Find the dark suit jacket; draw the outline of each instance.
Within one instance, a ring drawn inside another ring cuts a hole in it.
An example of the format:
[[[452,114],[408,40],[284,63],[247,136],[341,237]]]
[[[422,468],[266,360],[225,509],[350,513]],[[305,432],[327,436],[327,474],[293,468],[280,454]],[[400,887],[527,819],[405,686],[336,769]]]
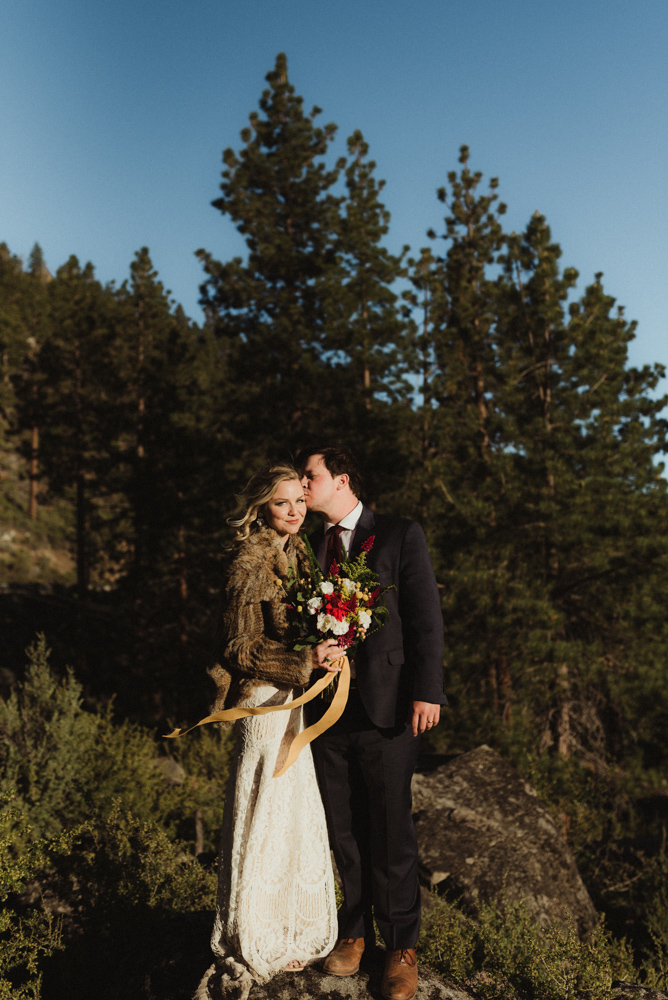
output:
[[[390,612],[389,618],[381,628],[361,644],[355,654],[357,685],[363,705],[372,722],[380,728],[389,728],[406,722],[413,700],[447,705],[443,689],[443,624],[438,590],[423,530],[418,523],[397,516],[376,514],[365,506],[356,528],[350,555],[354,558],[360,553],[362,542],[375,535],[374,543],[367,557],[368,565],[379,575],[381,588],[394,583],[395,588],[385,595],[384,601]],[[325,529],[321,528],[309,538],[316,553]]]

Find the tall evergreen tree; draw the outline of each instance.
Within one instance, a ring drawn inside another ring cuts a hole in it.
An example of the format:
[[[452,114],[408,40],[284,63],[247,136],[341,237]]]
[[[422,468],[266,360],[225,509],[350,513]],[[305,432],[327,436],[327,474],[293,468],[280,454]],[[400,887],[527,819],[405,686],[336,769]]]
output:
[[[354,447],[367,473],[367,487],[374,498],[396,487],[396,469],[402,458],[387,448],[388,438],[393,438],[399,451],[406,436],[405,424],[409,422],[412,385],[405,377],[408,363],[406,321],[397,304],[396,282],[404,273],[402,259],[408,248],[404,247],[401,256],[393,255],[382,243],[388,232],[390,215],[379,198],[386,182],[375,179],[375,162],[368,159],[368,146],[359,130],[348,139],[348,161],[345,168],[345,195],[341,201],[337,241],[338,259],[336,271],[332,271],[333,314],[335,318],[325,344],[332,366],[331,384],[336,386],[337,436]]]
[[[25,362],[28,346],[22,306],[23,305],[25,281],[23,269],[20,259],[11,253],[7,245],[3,242],[0,246],[0,378],[0,442],[2,442],[8,430],[16,428],[16,380]]]
[[[91,565],[99,549],[100,518],[96,501],[104,492],[103,479],[108,459],[109,413],[110,401],[108,385],[109,353],[113,299],[95,278],[93,266],[89,263],[82,268],[75,256],[58,270],[55,280],[49,286],[52,332],[40,355],[42,432],[42,460],[52,490],[63,495],[73,495],[75,511],[77,590],[81,602],[85,601],[90,581]]]
[[[36,518],[39,471],[38,462],[39,450],[40,373],[39,364],[40,352],[49,335],[50,325],[46,285],[52,279],[45,265],[40,245],[35,244],[30,256],[28,270],[24,271],[21,261],[10,254],[4,243],[0,249],[0,342],[2,346],[2,385],[0,397],[6,428],[19,435],[23,451],[29,463],[29,484],[27,508],[30,519]]]
[[[449,172],[450,194],[442,187],[437,194],[449,211],[445,224],[446,252],[440,257],[425,249],[418,260],[411,260],[409,276],[414,289],[405,296],[413,310],[419,310],[414,328],[414,369],[420,371],[420,448],[416,468],[420,511],[452,543],[453,533],[468,538],[475,521],[492,525],[496,519],[497,466],[493,459],[503,453],[496,447],[500,417],[493,404],[499,376],[495,343],[503,290],[498,276],[489,271],[504,243],[500,218],[506,210],[502,203],[495,207],[497,180],[492,178],[489,194],[478,193],[483,174],[469,171],[467,146],[461,148],[462,175]]]
[[[163,390],[164,371],[169,370],[168,347],[176,326],[169,294],[164,288],[152,263],[148,248],[142,247],[130,265],[130,281],[121,287],[116,296],[119,309],[114,348],[116,370],[122,402],[119,414],[120,438],[119,462],[127,469],[124,489],[130,505],[132,558],[128,569],[136,600],[141,600],[146,576],[158,555],[160,546],[156,542],[160,508],[155,507],[161,488],[159,477],[159,455],[164,446],[164,434],[168,433],[169,415],[175,401],[165,398]]]
[[[236,223],[248,246],[248,257],[220,264],[206,251],[198,251],[208,277],[202,288],[202,302],[219,342],[221,355],[230,367],[236,391],[227,412],[236,437],[246,444],[239,471],[248,469],[249,458],[282,451],[301,438],[309,427],[319,426],[328,371],[321,352],[327,346],[333,311],[338,308],[332,281],[336,282],[338,198],[331,192],[343,164],[329,170],[325,157],[336,130],[334,125],[315,126],[320,110],[315,106],[308,116],[288,79],[286,56],[279,54],[260,102],[260,112],[250,114],[250,126],[240,133],[245,147],[238,154],[229,148],[225,150],[222,195],[212,204]]]
[[[423,260],[423,282],[432,303],[432,327],[422,335],[435,373],[430,382],[430,523],[445,590],[445,608],[458,721],[471,732],[475,727],[471,712],[493,729],[495,716],[518,739],[602,761],[611,738],[605,724],[620,684],[609,676],[608,663],[625,661],[630,672],[642,673],[644,664],[628,662],[636,626],[625,608],[636,603],[649,571],[661,582],[668,534],[664,483],[652,459],[665,448],[665,423],[659,415],[665,401],[652,399],[661,368],[629,369],[627,346],[634,333],[596,280],[579,301],[566,306],[578,274],[559,267],[560,248],[552,242],[545,220],[536,213],[522,236],[506,235],[491,207],[494,196],[474,196],[481,175],[469,173],[465,148],[461,177],[450,175],[449,217],[446,221],[447,251],[440,261]]]
[[[118,307],[114,345],[114,366],[118,387],[118,429],[115,472],[121,496],[125,498],[128,520],[121,535],[128,547],[124,581],[132,607],[133,635],[133,664],[138,690],[145,686],[145,675],[150,666],[157,681],[152,710],[159,709],[165,695],[169,710],[185,718],[192,680],[188,673],[196,660],[200,669],[205,650],[192,639],[201,628],[203,613],[212,614],[209,606],[217,543],[223,519],[211,495],[217,499],[220,451],[214,417],[215,401],[223,386],[221,366],[210,366],[210,343],[173,302],[153,266],[147,247],[140,249],[130,267],[130,280],[115,293]],[[213,505],[218,517],[210,516]]]
[[[624,609],[650,573],[660,571],[668,546],[665,485],[653,461],[666,447],[666,423],[659,415],[667,400],[652,398],[663,369],[658,366],[639,370],[628,367],[628,345],[635,331],[603,290],[600,274],[578,301],[565,305],[577,276],[573,269],[558,270],[559,247],[552,243],[546,221],[536,213],[521,238],[510,239],[505,271],[516,278],[510,290],[506,333],[499,357],[506,374],[504,407],[509,415],[515,469],[516,519],[524,526],[514,550],[550,600],[551,618],[545,655],[551,702],[544,738],[565,755],[586,742],[587,728],[602,731],[595,706],[609,702],[616,684],[610,682],[608,661],[625,661],[634,627]],[[631,669],[642,672],[643,664],[635,663]]]
[[[330,348],[346,357],[346,379],[367,412],[372,410],[374,398],[378,391],[391,392],[392,384],[388,378],[397,367],[397,350],[404,332],[401,318],[396,307],[397,296],[392,287],[402,272],[402,259],[394,256],[380,243],[389,230],[389,213],[378,198],[386,182],[374,180],[375,161],[368,160],[368,146],[360,132],[356,131],[348,140],[349,161],[345,170],[347,193],[342,205],[338,247],[342,271],[341,280],[334,288],[340,313],[339,329],[329,337]]]
[[[36,518],[39,480],[39,415],[40,411],[39,390],[39,353],[49,334],[50,324],[46,286],[52,279],[44,261],[42,250],[39,244],[35,244],[30,256],[28,285],[26,289],[26,324],[28,332],[28,353],[26,371],[28,397],[25,401],[24,414],[29,420],[30,426],[30,482],[28,512],[31,519]]]

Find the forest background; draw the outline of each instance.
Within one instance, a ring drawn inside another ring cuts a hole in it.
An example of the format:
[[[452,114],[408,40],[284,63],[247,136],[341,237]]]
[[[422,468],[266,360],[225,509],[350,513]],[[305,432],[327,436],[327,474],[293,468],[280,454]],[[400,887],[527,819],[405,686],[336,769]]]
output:
[[[267,458],[289,458],[303,444],[333,437],[353,446],[366,473],[365,499],[374,506],[418,519],[425,527],[443,599],[450,709],[432,748],[457,753],[486,741],[512,760],[539,789],[573,847],[588,887],[617,940],[627,937],[639,975],[663,983],[668,947],[664,851],[668,769],[665,612],[668,528],[662,457],[666,444],[660,365],[631,366],[627,353],[635,330],[597,276],[582,292],[541,214],[535,211],[520,232],[507,232],[498,182],[475,171],[466,146],[441,191],[428,250],[392,254],[384,243],[390,220],[363,134],[351,134],[344,157],[330,154],[336,128],[306,108],[289,83],[285,56],[279,56],[238,150],[226,149],[220,197],[213,203],[243,234],[246,254],[222,262],[201,250],[203,323],[190,320],[164,289],[146,247],[136,253],[127,282],[104,284],[74,256],[51,277],[38,246],[25,264],[7,245],[0,247],[1,432],[2,690],[0,741],[5,805],[8,922],[1,927],[17,945],[4,971],[16,988],[38,996],[40,974],[77,977],[85,946],[100,937],[119,949],[120,919],[100,904],[106,892],[135,914],[121,937],[124,948],[147,908],[161,917],[180,908],[197,913],[210,888],[206,870],[179,863],[180,851],[203,857],[215,847],[229,744],[207,735],[170,758],[154,739],[164,726],[190,721],[208,707],[204,675],[231,494]],[[15,891],[46,870],[70,910],[63,924]],[[42,631],[53,655],[37,642],[26,674],[24,651]],[[150,856],[161,858],[161,875],[150,868]]]

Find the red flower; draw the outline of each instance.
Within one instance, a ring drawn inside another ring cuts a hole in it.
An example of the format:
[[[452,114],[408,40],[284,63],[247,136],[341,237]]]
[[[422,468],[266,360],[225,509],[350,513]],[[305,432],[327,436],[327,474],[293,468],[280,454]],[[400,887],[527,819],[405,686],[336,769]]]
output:
[[[337,562],[334,559],[330,565],[329,573],[334,576],[338,576],[339,572],[339,567]]]
[[[355,633],[355,626],[352,622],[350,628],[346,635],[337,638],[338,645],[342,648],[347,648],[354,644],[356,640]]]
[[[375,535],[372,535],[367,539],[363,542],[362,542],[360,547],[362,552],[369,552],[372,548],[375,541]]]

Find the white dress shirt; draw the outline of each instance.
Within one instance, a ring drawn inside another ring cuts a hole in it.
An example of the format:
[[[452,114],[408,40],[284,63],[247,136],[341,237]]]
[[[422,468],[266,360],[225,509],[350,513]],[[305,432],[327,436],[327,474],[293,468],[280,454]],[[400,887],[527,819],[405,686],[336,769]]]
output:
[[[346,551],[349,555],[354,539],[355,531],[363,510],[363,505],[360,500],[356,507],[337,524],[343,529],[340,535],[340,540]],[[326,521],[324,523],[324,536],[318,551],[318,557],[321,567],[323,566],[326,548],[327,533],[334,523]]]
[[[337,524],[343,529],[340,535],[341,542],[349,555],[354,539],[355,531],[363,510],[363,505],[360,500],[355,508]],[[327,533],[330,528],[334,526],[333,522],[324,521],[324,536],[317,553],[320,566],[324,569],[324,564],[327,540]],[[356,675],[354,657],[349,657],[351,678],[355,679]]]

